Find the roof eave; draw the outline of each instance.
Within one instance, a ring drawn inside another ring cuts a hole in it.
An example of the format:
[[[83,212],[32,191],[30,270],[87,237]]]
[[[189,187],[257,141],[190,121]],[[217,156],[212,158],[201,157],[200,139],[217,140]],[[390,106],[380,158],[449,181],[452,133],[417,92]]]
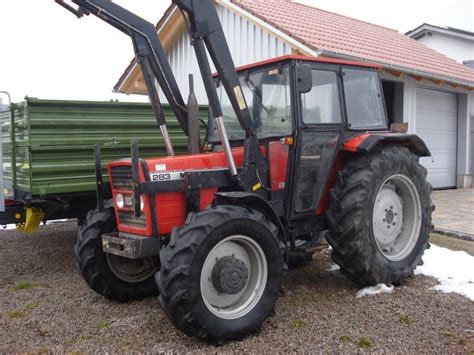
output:
[[[349,60],[353,60],[367,62],[376,63],[381,65],[383,69],[388,69],[398,71],[404,73],[422,77],[428,79],[436,80],[440,80],[444,82],[457,85],[466,86],[470,88],[474,88],[474,81],[462,80],[446,76],[440,75],[402,66],[389,63],[385,63],[380,61],[371,60],[364,58],[357,57],[341,53],[331,51],[323,50],[319,50],[320,55],[330,57]]]
[[[411,38],[418,39],[424,36],[429,32],[431,32],[443,35],[466,40],[470,41],[474,41],[474,35],[468,31],[464,31],[451,28],[445,28],[432,25],[426,23],[413,30],[407,32],[404,34]]]

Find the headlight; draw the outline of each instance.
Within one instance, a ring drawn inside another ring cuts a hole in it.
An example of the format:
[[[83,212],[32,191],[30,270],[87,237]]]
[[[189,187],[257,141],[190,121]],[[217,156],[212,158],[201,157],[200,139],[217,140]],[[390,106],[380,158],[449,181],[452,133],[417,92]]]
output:
[[[143,196],[140,196],[140,207],[142,212],[144,212],[145,206],[145,202]]]
[[[121,194],[117,194],[115,197],[115,202],[117,207],[120,209],[124,208],[125,203],[124,200],[124,196]]]

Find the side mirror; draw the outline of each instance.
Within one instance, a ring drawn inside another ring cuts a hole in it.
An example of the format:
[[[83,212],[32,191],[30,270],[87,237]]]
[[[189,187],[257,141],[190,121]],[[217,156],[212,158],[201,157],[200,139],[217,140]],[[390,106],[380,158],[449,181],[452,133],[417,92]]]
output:
[[[312,87],[312,70],[310,65],[306,64],[301,64],[296,67],[297,84],[297,88],[300,93],[307,93],[311,91]]]

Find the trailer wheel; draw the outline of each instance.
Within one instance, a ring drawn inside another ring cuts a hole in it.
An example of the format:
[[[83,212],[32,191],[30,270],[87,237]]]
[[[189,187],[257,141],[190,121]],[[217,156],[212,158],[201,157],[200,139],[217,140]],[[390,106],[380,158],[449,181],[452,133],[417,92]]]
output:
[[[105,203],[105,210],[100,213],[97,209],[89,212],[84,223],[78,230],[78,236],[75,247],[76,264],[79,272],[91,289],[108,298],[119,301],[138,299],[159,294],[153,277],[158,269],[158,257],[133,260],[105,253],[102,248],[102,234],[116,231],[116,223],[113,204],[110,200]]]
[[[432,187],[426,180],[426,169],[419,164],[418,158],[406,148],[397,146],[386,147],[366,156],[357,156],[346,162],[345,167],[339,172],[336,185],[330,193],[331,200],[327,218],[331,229],[326,238],[333,248],[332,258],[341,268],[341,273],[362,286],[381,283],[399,285],[405,277],[410,275],[419,263],[428,244],[429,234],[432,230],[431,215],[434,208],[430,196]]]
[[[185,225],[172,231],[170,243],[160,252],[161,270],[155,275],[160,292],[159,300],[167,316],[178,329],[190,336],[194,336],[206,341],[220,343],[228,340],[241,338],[257,330],[268,316],[272,314],[277,299],[281,291],[284,262],[285,245],[278,238],[278,229],[259,212],[246,208],[234,206],[217,206],[189,216]]]

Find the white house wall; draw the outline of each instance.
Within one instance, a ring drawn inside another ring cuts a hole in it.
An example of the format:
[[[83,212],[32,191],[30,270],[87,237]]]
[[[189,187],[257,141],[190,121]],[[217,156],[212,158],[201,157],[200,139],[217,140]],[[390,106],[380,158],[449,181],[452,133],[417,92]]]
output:
[[[288,44],[249,21],[223,7],[218,4],[217,11],[236,66],[239,66],[283,55],[291,54],[292,49]],[[195,82],[195,90],[199,104],[206,104],[207,100],[194,53],[194,49],[190,45],[190,40],[187,32],[183,32],[179,37],[168,54],[168,58],[170,62],[179,86],[182,90],[186,101],[188,84],[188,76],[190,73],[194,74]],[[215,70],[214,65],[211,70]]]
[[[444,54],[449,57],[454,59],[459,62],[462,63],[469,60],[474,60],[474,41],[465,39],[456,38],[436,33],[434,33],[430,36],[425,36],[417,40],[419,42],[439,52]]]

